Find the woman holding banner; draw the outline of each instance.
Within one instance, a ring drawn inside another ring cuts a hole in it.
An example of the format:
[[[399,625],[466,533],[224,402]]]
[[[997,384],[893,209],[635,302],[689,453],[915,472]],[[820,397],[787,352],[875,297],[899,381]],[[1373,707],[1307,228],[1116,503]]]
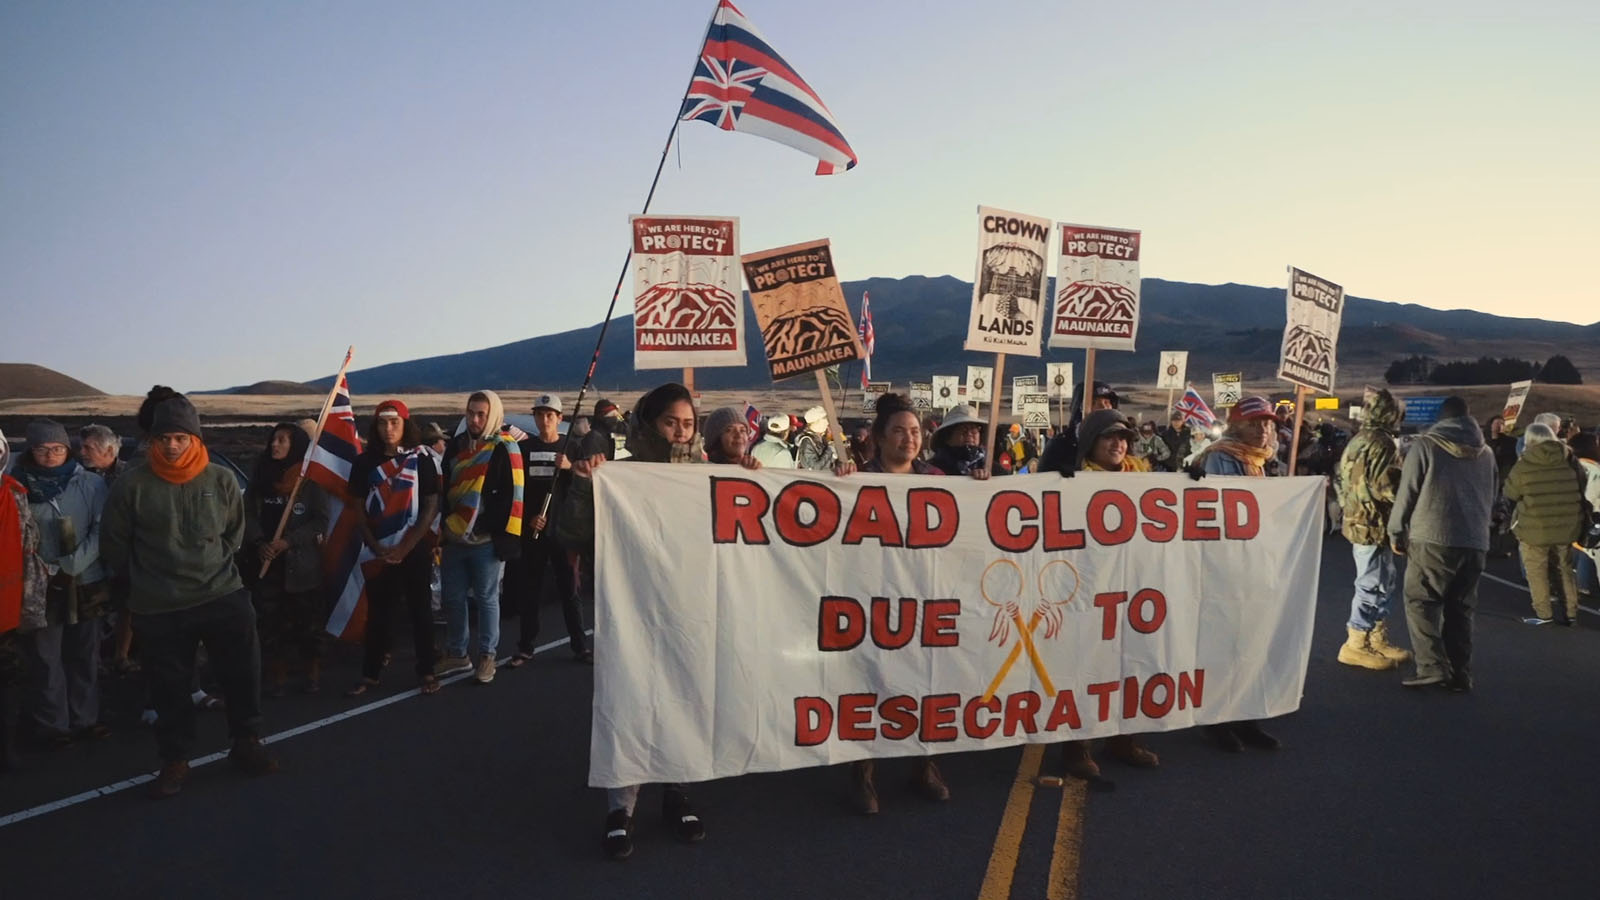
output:
[[[707,461],[714,464],[737,464],[749,469],[759,469],[762,463],[749,454],[749,427],[742,412],[734,407],[723,407],[714,410],[707,416],[705,430],[711,442],[706,448]]]

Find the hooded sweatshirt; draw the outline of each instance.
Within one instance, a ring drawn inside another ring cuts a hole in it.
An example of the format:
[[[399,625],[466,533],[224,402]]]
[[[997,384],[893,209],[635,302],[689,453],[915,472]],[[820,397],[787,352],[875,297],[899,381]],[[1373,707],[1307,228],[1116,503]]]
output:
[[[1369,402],[1362,428],[1346,448],[1338,464],[1335,486],[1343,513],[1342,533],[1352,544],[1372,546],[1384,543],[1387,538],[1387,524],[1400,480],[1401,470],[1395,430],[1402,417],[1400,406],[1390,392],[1382,389]]]
[[[1492,452],[1485,444],[1479,425],[1468,416],[1441,420],[1413,442],[1405,460],[1387,528],[1392,538],[1409,537],[1410,541],[1484,551],[1488,551],[1491,511],[1496,491],[1496,466]]]
[[[1582,503],[1585,478],[1574,461],[1566,445],[1556,439],[1527,445],[1522,456],[1512,468],[1505,482],[1503,495],[1517,505],[1512,529],[1521,543],[1536,546],[1562,545],[1577,540],[1583,527]]]
[[[464,431],[447,443],[440,480],[445,494],[440,514],[446,519],[445,542],[474,546],[493,542],[497,559],[504,560],[519,558],[521,553],[520,529],[524,464],[517,440],[524,434],[505,425],[503,403],[494,391],[481,391],[489,406],[486,424],[481,435],[476,436]],[[472,478],[471,461],[490,442],[494,443],[478,497],[476,517],[460,507],[462,500],[461,493]],[[451,513],[459,514],[458,522],[471,520],[472,527],[459,535],[448,526]]]

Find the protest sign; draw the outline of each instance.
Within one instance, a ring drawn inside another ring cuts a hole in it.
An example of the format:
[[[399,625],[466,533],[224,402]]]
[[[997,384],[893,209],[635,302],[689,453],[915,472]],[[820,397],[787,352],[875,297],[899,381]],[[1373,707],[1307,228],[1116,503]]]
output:
[[[1325,483],[1321,478],[1215,478],[1196,484],[1179,475],[1084,473],[1069,481],[1047,473],[992,481],[860,473],[844,478],[703,466],[602,466],[595,477],[598,590],[607,600],[597,608],[590,785],[691,782],[877,757],[918,756],[1272,718],[1298,709],[1304,684],[1320,570]]]
[[[737,219],[681,216],[630,216],[635,302],[634,321],[635,369],[743,366],[747,362],[743,340],[744,308],[741,297]]]
[[[952,375],[947,376],[933,376],[932,380],[933,396],[933,405],[935,409],[946,410],[961,403],[959,392],[959,377]]]
[[[1162,388],[1170,390],[1183,390],[1186,386],[1186,379],[1187,351],[1162,351],[1158,372],[1157,388]]]
[[[1023,396],[1022,409],[1022,427],[1030,430],[1050,428],[1050,396],[1046,393],[1029,393]]]
[[[1073,364],[1069,362],[1063,363],[1047,363],[1046,387],[1048,395],[1053,399],[1070,399],[1073,389]]]
[[[821,240],[742,255],[741,259],[752,303],[763,338],[772,379],[777,381],[820,370],[844,361],[859,359],[864,355],[839,283],[828,240]]]
[[[1314,391],[1330,393],[1335,389],[1336,352],[1344,299],[1343,287],[1291,266],[1287,300],[1287,320],[1280,353],[1280,364],[1277,377]]]
[[[1242,373],[1213,373],[1213,408],[1222,409],[1230,408],[1238,404],[1242,398]]]
[[[965,385],[969,402],[980,405],[988,400],[988,394],[992,384],[993,372],[992,367],[980,366],[968,366]]]
[[[1503,411],[1504,427],[1508,430],[1512,428],[1519,418],[1526,399],[1531,389],[1532,380],[1513,382]]]
[[[930,382],[910,382],[909,399],[913,409],[919,412],[930,412],[933,408],[933,390]]]
[[[1134,351],[1139,320],[1141,286],[1139,273],[1140,231],[1061,223],[1059,253],[1052,329],[1048,344],[1051,348],[1072,347]]]
[[[1051,226],[1050,220],[981,206],[978,210],[980,225],[977,263],[968,333],[964,344],[965,350],[1037,357],[1047,274],[1046,264]]]
[[[1017,376],[1012,378],[1011,412],[1012,416],[1019,416],[1023,414],[1023,398],[1025,394],[1035,392],[1038,387],[1038,375],[1029,375],[1027,376]]]
[[[892,390],[892,382],[869,382],[863,392],[862,412],[867,415],[875,415],[878,399]]]

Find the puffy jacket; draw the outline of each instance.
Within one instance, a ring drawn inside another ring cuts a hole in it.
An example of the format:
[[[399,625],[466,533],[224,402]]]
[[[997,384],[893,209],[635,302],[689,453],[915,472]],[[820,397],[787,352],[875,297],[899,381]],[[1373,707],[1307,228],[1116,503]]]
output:
[[[326,493],[317,485],[307,479],[302,481],[283,535],[288,544],[288,549],[274,561],[266,576],[269,581],[281,578],[284,590],[297,593],[317,590],[322,584],[321,550],[322,536],[327,532],[329,523],[329,505]],[[244,552],[239,564],[246,569],[241,574],[252,582],[260,571],[260,547],[272,540],[272,534],[263,532],[260,521],[263,497],[259,486],[253,483],[245,492],[245,525]]]
[[[1394,430],[1401,418],[1399,407],[1389,391],[1379,391],[1369,404],[1363,427],[1347,446],[1339,461],[1335,487],[1343,512],[1342,533],[1352,544],[1374,546],[1387,541],[1387,525],[1401,477],[1400,458]]]
[[[1521,543],[1537,546],[1563,545],[1578,539],[1582,528],[1582,499],[1585,480],[1566,446],[1558,441],[1545,441],[1527,447],[1506,479],[1504,490],[1506,498],[1517,504],[1512,529]]]

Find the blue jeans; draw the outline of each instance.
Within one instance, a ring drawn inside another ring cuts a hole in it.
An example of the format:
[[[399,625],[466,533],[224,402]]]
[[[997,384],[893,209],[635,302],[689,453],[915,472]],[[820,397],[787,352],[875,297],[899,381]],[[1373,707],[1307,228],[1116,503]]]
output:
[[[468,590],[472,592],[476,612],[477,648],[480,654],[497,654],[500,635],[500,585],[505,563],[496,557],[492,543],[477,545],[445,543],[441,555],[442,607],[446,617],[445,655],[451,657],[466,657],[469,634],[468,621]]]
[[[1575,549],[1573,552],[1577,581],[1580,591],[1585,590],[1594,591],[1600,588],[1600,576],[1597,576],[1597,567],[1595,561],[1587,552]]]
[[[1351,612],[1348,627],[1363,631],[1369,631],[1388,616],[1397,587],[1397,559],[1389,544],[1377,545],[1353,544],[1352,549],[1356,572]]]

